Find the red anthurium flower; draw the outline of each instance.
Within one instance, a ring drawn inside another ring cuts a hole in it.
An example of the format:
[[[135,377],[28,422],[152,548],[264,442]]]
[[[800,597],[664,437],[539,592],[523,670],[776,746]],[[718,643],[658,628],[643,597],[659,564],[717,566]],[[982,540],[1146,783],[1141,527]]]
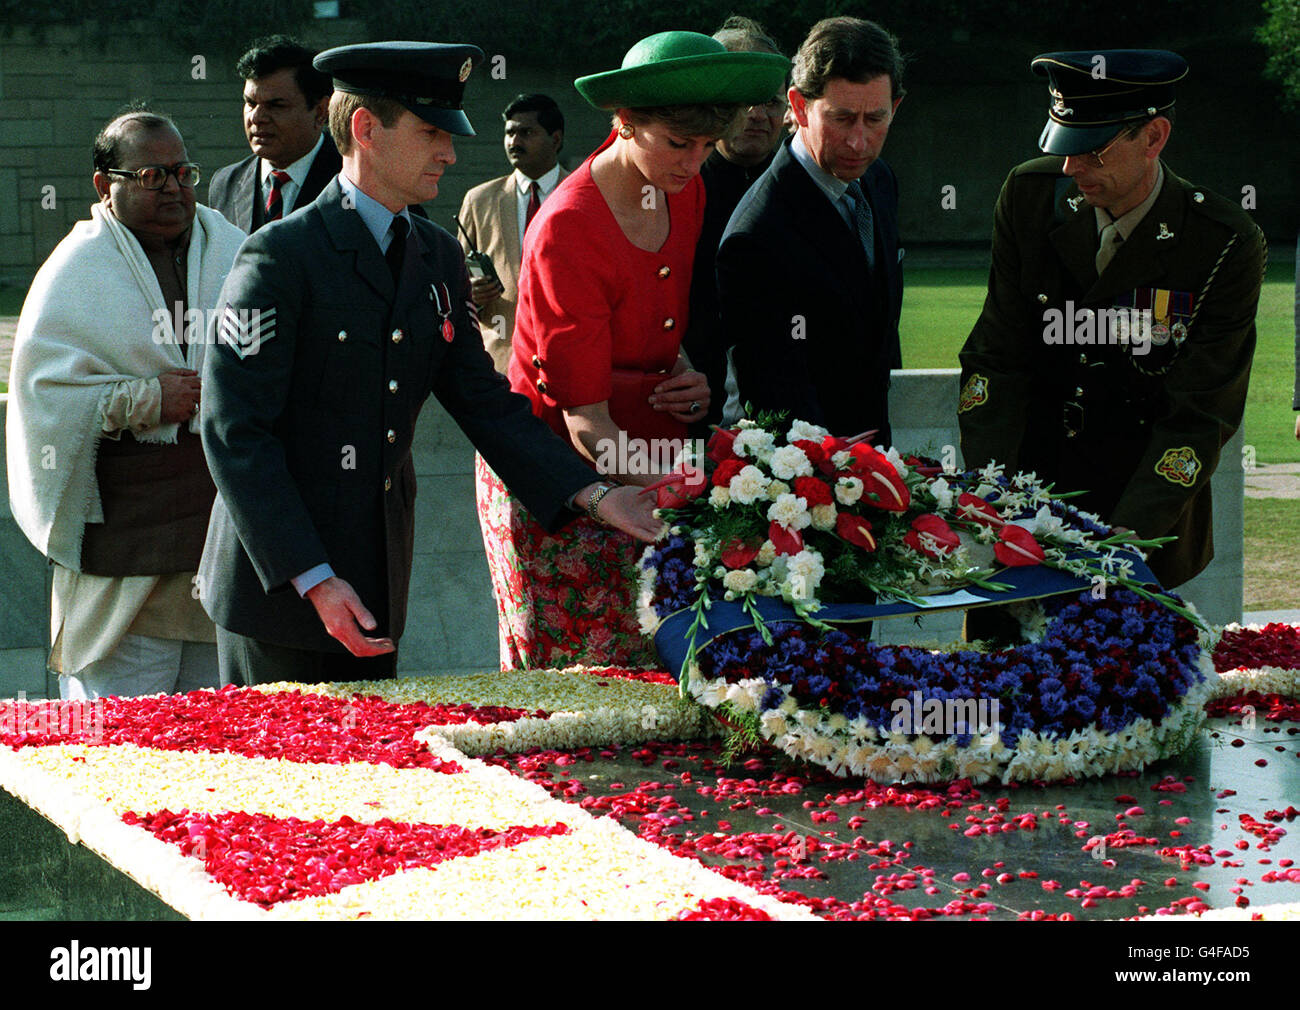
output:
[[[851,473],[863,480],[864,486],[862,502],[888,511],[904,512],[910,504],[910,491],[890,461],[879,451],[864,443],[857,443],[849,449],[853,456],[848,468]]]
[[[739,429],[731,430],[723,429],[714,427],[714,432],[707,443],[706,452],[707,458],[717,463],[721,463],[729,459],[737,458],[733,449],[733,443],[739,433]]]
[[[958,497],[957,508],[959,518],[968,519],[989,526],[1002,526],[1004,522],[993,505],[983,499],[968,492],[964,492]]]
[[[790,530],[773,520],[769,527],[769,538],[772,542],[778,555],[793,555],[799,553],[803,548],[802,536],[798,531]]]
[[[836,532],[843,539],[860,547],[869,552],[876,550],[876,542],[870,531],[872,527],[868,520],[842,511],[837,517],[836,524]]]
[[[721,560],[728,569],[738,569],[746,567],[757,557],[760,547],[756,545],[752,546],[746,544],[738,538],[733,538],[722,545]]]
[[[720,463],[714,471],[712,478],[712,486],[727,488],[734,477],[738,475],[746,464],[743,460],[733,457]]]
[[[679,508],[704,493],[710,483],[705,479],[703,470],[693,467],[680,467],[659,481],[644,488],[642,493],[656,492],[656,505],[661,508]]]
[[[940,516],[932,514],[920,516],[911,523],[911,530],[904,538],[904,542],[910,547],[920,553],[933,558],[943,558],[959,545],[959,537]]]
[[[1006,524],[999,532],[1000,542],[994,546],[995,555],[998,561],[1010,567],[1029,566],[1040,564],[1045,555],[1043,550],[1026,528],[1013,524]]]
[[[810,509],[819,505],[832,505],[834,501],[831,489],[824,481],[814,477],[797,477],[793,483],[793,489],[796,496],[803,498]]]

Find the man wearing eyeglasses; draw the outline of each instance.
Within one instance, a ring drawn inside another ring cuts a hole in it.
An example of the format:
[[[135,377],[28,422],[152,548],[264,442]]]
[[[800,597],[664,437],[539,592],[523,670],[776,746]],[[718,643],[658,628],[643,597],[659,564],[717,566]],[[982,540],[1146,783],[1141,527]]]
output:
[[[1210,481],[1223,446],[1241,423],[1255,341],[1255,317],[1266,257],[1263,234],[1240,206],[1179,178],[1161,158],[1173,130],[1175,84],[1188,70],[1176,53],[1150,50],[1045,53],[1031,61],[1032,70],[1049,78],[1050,112],[1039,146],[1049,155],[1013,169],[996,206],[989,290],[983,310],[961,352],[962,385],[958,410],[965,464],[976,468],[992,460],[1006,464],[1007,472],[1033,471],[1059,491],[1086,491],[1074,502],[1120,528],[1148,537],[1178,537],[1151,555],[1150,566],[1165,587],[1176,587],[1201,571],[1213,556]]]
[[[707,198],[702,226],[693,264],[689,325],[682,344],[694,367],[708,376],[711,395],[707,417],[693,426],[697,434],[706,435],[709,425],[720,422],[726,397],[728,362],[719,315],[715,269],[717,249],[729,219],[744,194],[771,163],[783,135],[782,122],[787,106],[783,91],[764,104],[748,107],[729,135],[720,139],[715,150],[700,168]],[[757,21],[732,14],[712,36],[730,51],[781,53],[778,45]]]
[[[79,222],[36,274],[23,308],[15,338],[7,426],[8,474],[13,515],[29,539],[53,564],[50,670],[60,675],[61,697],[75,699],[185,691],[218,684],[214,626],[200,607],[194,581],[215,493],[197,431],[204,324],[245,235],[214,210],[196,205],[194,187],[201,177],[172,121],[149,111],[131,111],[109,122],[94,142],[94,186],[99,198],[88,221]]]

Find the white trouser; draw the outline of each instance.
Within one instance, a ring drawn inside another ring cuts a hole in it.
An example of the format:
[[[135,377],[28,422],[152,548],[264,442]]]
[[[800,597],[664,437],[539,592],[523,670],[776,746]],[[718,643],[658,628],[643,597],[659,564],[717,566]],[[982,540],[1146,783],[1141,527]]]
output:
[[[127,697],[165,693],[183,693],[197,689],[220,687],[216,646],[212,643],[164,639],[127,633],[113,652],[72,675],[60,675],[60,697],[64,700],[88,700],[112,696]]]

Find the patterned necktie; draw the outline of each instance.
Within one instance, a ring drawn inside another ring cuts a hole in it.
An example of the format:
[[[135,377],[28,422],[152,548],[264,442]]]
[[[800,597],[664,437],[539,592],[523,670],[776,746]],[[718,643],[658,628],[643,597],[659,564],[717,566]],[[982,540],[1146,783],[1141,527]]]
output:
[[[529,192],[529,199],[526,210],[525,232],[536,214],[540,207],[540,187],[538,182],[534,180],[531,184]]]
[[[273,170],[270,175],[271,187],[265,206],[265,218],[268,223],[283,218],[283,201],[282,186],[292,180],[288,173],[281,170]]]
[[[865,253],[869,268],[874,269],[874,227],[871,206],[856,182],[849,185],[845,192],[852,219],[856,220],[857,232]]]
[[[385,257],[394,280],[395,286],[400,286],[400,278],[405,254],[408,224],[406,220],[400,216],[395,216],[390,226],[390,242]]]
[[[1101,232],[1099,248],[1095,258],[1095,264],[1098,275],[1102,274],[1124,240],[1117,227],[1117,222],[1112,221],[1103,228]]]

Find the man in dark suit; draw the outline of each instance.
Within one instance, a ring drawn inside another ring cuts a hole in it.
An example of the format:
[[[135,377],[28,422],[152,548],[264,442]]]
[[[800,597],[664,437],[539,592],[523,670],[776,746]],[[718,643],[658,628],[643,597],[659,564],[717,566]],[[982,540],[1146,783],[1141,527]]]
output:
[[[482,346],[461,248],[446,231],[410,213],[408,205],[435,198],[442,173],[455,159],[452,136],[474,134],[461,108],[464,82],[483,53],[474,46],[381,42],[333,49],[318,55],[315,65],[335,77],[329,124],[343,158],[343,171],[310,206],[246,241],[221,293],[219,337],[204,361],[203,442],[218,489],[200,571],[203,603],[215,622],[222,682],[355,680],[393,675],[395,646],[404,626],[412,557],[415,483],[411,446],[418,411],[433,392],[491,466],[543,524],[556,529],[582,510],[646,541],[658,534],[651,499],[634,488],[608,485],[532,413],[527,398],[511,392]]]
[[[1173,127],[1175,82],[1188,72],[1182,57],[1164,50],[1096,51],[1047,53],[1031,61],[1035,72],[1048,75],[1052,103],[1039,146],[1050,155],[1015,167],[1003,186],[995,212],[990,281],[985,305],[960,354],[963,382],[958,410],[966,466],[1003,462],[1008,472],[1033,471],[1060,491],[1086,492],[1073,503],[1145,538],[1178,537],[1151,555],[1150,568],[1166,589],[1182,584],[1203,569],[1213,556],[1210,482],[1222,449],[1242,420],[1256,335],[1255,317],[1267,254],[1262,233],[1242,207],[1180,178],[1160,159]]]
[[[312,67],[313,52],[287,36],[278,35],[255,41],[235,66],[244,83],[243,126],[253,155],[217,171],[210,184],[208,204],[248,234],[314,200],[341,168],[340,156],[328,134],[321,132],[327,119],[331,90],[330,78]]]
[[[888,394],[890,368],[900,366],[898,323],[902,298],[896,181],[892,170],[878,158],[900,100],[902,59],[895,38],[873,22],[839,16],[817,23],[796,54],[788,97],[799,129],[736,207],[717,253],[718,292],[724,335],[732,351],[741,404],[760,410],[781,410],[845,436],[876,428],[876,443],[889,445]]]

